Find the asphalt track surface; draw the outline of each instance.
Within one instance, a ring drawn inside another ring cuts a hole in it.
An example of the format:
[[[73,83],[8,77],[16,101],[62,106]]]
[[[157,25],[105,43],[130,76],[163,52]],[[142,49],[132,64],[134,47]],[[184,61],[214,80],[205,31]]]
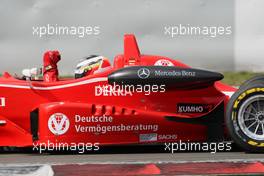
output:
[[[58,165],[71,164],[126,164],[141,163],[145,164],[150,163],[172,163],[195,162],[208,162],[219,161],[217,162],[230,161],[239,162],[246,161],[264,161],[264,154],[247,154],[239,152],[233,153],[218,153],[214,154],[206,153],[181,153],[169,154],[165,153],[131,154],[101,154],[91,155],[87,154],[77,155],[43,155],[21,154],[1,154],[0,157],[1,158],[0,163],[2,165],[21,165],[44,164]]]

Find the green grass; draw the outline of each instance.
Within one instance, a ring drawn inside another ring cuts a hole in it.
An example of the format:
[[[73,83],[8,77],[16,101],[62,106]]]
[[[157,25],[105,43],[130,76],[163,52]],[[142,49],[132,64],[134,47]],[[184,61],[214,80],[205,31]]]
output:
[[[242,71],[244,72],[226,72],[222,73],[224,74],[224,80],[223,78],[222,82],[230,85],[238,86],[242,84],[240,83],[242,83],[250,78],[251,78],[257,75],[264,75],[264,73],[260,73],[246,72]]]

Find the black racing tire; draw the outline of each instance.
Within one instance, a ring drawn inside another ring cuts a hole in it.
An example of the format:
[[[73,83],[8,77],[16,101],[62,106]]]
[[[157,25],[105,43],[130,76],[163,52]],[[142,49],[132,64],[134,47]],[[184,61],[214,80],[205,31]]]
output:
[[[258,80],[254,80],[249,84],[242,86],[238,91],[234,93],[229,102],[226,109],[225,122],[229,133],[231,137],[237,145],[249,152],[259,152],[264,153],[264,81]]]
[[[260,81],[264,82],[264,75],[258,75],[256,76],[255,76],[249,79],[240,85],[239,88],[241,89],[250,85],[254,83],[255,82],[259,82]]]

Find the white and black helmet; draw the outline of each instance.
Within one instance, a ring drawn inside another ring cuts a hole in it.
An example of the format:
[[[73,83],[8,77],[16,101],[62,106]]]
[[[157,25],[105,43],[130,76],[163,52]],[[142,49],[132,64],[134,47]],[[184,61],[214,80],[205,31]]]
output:
[[[104,65],[105,62],[110,64],[110,63],[106,57],[97,55],[92,55],[87,57],[86,57],[80,60],[76,67],[75,72],[74,70],[75,76],[75,78],[81,78],[87,75],[90,70],[94,68],[98,68],[99,69],[103,67],[104,67],[105,63]]]

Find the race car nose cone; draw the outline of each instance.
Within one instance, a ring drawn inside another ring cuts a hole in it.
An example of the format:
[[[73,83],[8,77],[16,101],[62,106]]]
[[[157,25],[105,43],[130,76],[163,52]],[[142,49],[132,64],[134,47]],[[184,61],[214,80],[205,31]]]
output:
[[[108,80],[109,84],[119,84],[138,85],[136,84],[145,85],[151,85],[156,84],[160,85],[163,84],[168,86],[181,87],[193,85],[209,84],[219,80],[223,79],[223,75],[219,73],[202,70],[189,68],[184,68],[168,66],[135,66],[123,68],[112,73],[108,76]]]

